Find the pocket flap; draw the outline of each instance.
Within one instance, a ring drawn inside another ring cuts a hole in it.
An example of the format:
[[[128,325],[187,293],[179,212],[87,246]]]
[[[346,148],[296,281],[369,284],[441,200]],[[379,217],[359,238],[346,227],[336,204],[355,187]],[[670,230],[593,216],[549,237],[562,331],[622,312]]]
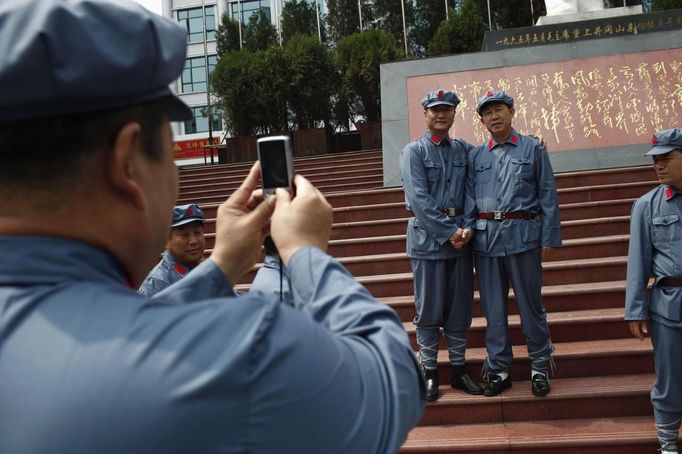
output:
[[[491,162],[485,162],[483,163],[478,163],[475,168],[477,172],[478,171],[483,171],[489,169],[491,166]]]
[[[679,221],[679,215],[675,214],[667,214],[665,215],[657,216],[652,218],[652,223],[655,225],[667,226]]]

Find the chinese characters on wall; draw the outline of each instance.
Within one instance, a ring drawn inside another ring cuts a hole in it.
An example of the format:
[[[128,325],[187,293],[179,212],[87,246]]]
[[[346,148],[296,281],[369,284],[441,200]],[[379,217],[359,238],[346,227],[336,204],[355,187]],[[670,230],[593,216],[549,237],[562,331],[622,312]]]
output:
[[[669,50],[565,61],[425,76],[408,79],[408,95],[410,106],[410,133],[412,139],[424,132],[423,113],[413,108],[425,91],[440,87],[453,89],[463,101],[458,108],[452,135],[477,144],[487,140],[488,134],[475,110],[478,97],[489,90],[503,89],[515,98],[515,128],[523,133],[542,135],[552,151],[609,147],[647,142],[655,130],[679,126],[678,119],[682,117],[682,49]]]

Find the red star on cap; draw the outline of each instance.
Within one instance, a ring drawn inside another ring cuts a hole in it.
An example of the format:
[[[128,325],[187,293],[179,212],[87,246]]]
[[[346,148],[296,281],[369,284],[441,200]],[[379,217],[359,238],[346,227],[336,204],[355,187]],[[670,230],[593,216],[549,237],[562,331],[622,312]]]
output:
[[[187,216],[191,216],[193,214],[193,210],[191,206],[187,208],[186,213]]]
[[[437,92],[437,96],[439,99],[443,99],[445,97],[445,93],[441,90],[442,91]]]
[[[488,91],[486,95],[487,97],[491,97],[495,94],[491,91]]]
[[[651,141],[653,145],[656,145],[658,142],[657,138],[654,136]]]

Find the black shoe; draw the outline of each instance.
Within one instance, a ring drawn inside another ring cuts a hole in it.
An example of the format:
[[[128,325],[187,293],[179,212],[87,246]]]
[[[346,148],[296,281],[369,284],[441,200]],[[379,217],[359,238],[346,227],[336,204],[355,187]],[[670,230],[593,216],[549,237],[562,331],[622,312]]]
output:
[[[546,396],[550,391],[550,386],[548,380],[546,376],[541,374],[535,374],[532,379],[531,388],[533,395],[540,397]]]
[[[465,366],[463,365],[461,366],[452,366],[451,371],[451,386],[452,388],[464,390],[467,393],[474,395],[483,395],[483,388],[477,383],[469,377],[465,370]]]
[[[439,395],[439,381],[438,376],[437,369],[432,370],[426,369],[422,365],[422,372],[424,376],[426,383],[426,401],[434,401],[438,399]]]
[[[485,383],[483,390],[483,394],[488,397],[496,396],[506,389],[510,388],[512,384],[510,376],[503,380],[499,375],[492,374],[488,376],[487,383]]]

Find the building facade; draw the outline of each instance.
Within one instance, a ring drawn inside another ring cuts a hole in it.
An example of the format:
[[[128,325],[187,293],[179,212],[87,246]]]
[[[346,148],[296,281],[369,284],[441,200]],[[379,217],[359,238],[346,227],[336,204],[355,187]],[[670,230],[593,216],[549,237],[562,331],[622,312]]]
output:
[[[241,20],[242,25],[247,24],[252,14],[262,9],[279,31],[282,6],[287,0],[163,0],[162,8],[164,16],[176,20],[186,27],[188,40],[187,60],[181,76],[171,87],[192,109],[194,116],[193,120],[173,124],[177,147],[198,148],[194,153],[195,155],[206,142],[209,132],[208,106],[209,102],[207,91],[208,81],[217,63],[215,32],[220,23],[222,15],[226,13],[230,17],[236,20]],[[220,111],[211,104],[211,110],[213,137],[222,138],[223,130]],[[320,10],[321,14],[324,7],[324,0],[317,0]],[[309,0],[313,4],[316,0]]]

